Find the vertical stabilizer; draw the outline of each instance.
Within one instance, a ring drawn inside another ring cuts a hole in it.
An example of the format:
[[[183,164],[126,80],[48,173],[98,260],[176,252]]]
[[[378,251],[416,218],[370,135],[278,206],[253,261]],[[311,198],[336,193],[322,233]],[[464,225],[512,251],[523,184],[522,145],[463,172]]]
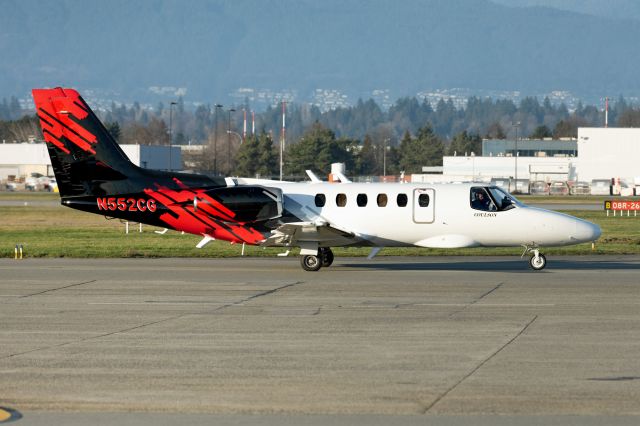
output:
[[[122,180],[136,168],[130,161],[78,92],[72,89],[55,88],[53,89],[36,89],[32,91],[37,113],[39,118],[60,192],[62,197],[90,195],[95,193],[96,183]]]

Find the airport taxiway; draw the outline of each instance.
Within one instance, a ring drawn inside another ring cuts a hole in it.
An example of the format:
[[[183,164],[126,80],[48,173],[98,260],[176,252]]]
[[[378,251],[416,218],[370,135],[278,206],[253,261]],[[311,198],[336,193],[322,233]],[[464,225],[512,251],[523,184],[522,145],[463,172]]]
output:
[[[368,420],[380,415],[411,424],[426,415],[433,419],[477,415],[521,416],[522,424],[536,424],[536,416],[589,416],[576,424],[594,424],[607,416],[626,416],[633,425],[640,413],[640,256],[549,257],[548,269],[534,273],[520,257],[395,257],[336,259],[335,265],[314,273],[302,272],[296,258],[174,259],[0,259],[0,406],[16,409],[24,415],[20,423],[47,424],[47,416],[61,416],[68,425],[74,412],[87,418],[98,413],[167,413],[191,416],[232,416],[231,424],[243,424],[238,416],[275,415],[274,424],[283,423],[282,416],[313,415],[350,419],[348,423],[373,424]],[[316,424],[307,418],[296,424]],[[481,424],[446,422],[437,424]]]

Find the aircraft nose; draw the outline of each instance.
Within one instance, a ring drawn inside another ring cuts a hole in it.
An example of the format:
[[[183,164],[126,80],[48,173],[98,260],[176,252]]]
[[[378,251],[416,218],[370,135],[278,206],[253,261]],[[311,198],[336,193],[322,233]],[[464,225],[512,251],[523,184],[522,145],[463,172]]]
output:
[[[593,223],[587,221],[581,220],[577,220],[575,226],[575,233],[573,237],[577,240],[584,242],[593,241],[597,240],[601,234],[601,230],[599,226]]]

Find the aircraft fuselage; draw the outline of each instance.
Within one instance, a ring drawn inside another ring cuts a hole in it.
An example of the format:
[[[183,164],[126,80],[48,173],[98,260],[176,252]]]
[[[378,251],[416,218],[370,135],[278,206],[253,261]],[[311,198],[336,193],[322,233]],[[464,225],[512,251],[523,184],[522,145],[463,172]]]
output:
[[[473,209],[470,198],[470,189],[491,187],[481,183],[474,184],[358,183],[329,184],[325,183],[280,183],[272,181],[265,185],[282,189],[284,209],[305,221],[331,224],[335,228],[351,232],[363,242],[359,244],[340,243],[340,239],[325,242],[319,246],[356,245],[387,246],[414,246],[436,248],[453,248],[483,246],[563,246],[596,240],[600,234],[599,226],[565,214],[527,206],[516,201],[512,208],[504,210],[489,210]],[[420,204],[420,195],[428,195],[428,202]],[[318,196],[324,196],[324,203],[315,202]]]

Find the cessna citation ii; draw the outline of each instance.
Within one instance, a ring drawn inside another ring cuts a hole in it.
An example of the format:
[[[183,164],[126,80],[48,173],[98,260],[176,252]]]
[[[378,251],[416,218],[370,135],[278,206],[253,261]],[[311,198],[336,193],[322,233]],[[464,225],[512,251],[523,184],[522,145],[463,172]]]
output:
[[[226,178],[144,169],[132,164],[80,95],[73,88],[33,89],[34,102],[58,184],[62,205],[93,213],[168,228],[202,236],[199,248],[216,239],[268,247],[300,247],[302,269],[313,272],[333,264],[332,246],[372,246],[371,258],[383,247],[413,246],[431,248],[522,246],[525,254],[530,254],[529,266],[537,271],[546,267],[546,258],[540,251],[540,246],[564,246],[597,240],[601,233],[598,225],[567,215],[527,206],[500,188],[480,183],[448,184],[368,184],[352,183],[340,175],[341,183],[331,184],[323,182],[310,172],[311,182],[303,183],[236,178]]]

